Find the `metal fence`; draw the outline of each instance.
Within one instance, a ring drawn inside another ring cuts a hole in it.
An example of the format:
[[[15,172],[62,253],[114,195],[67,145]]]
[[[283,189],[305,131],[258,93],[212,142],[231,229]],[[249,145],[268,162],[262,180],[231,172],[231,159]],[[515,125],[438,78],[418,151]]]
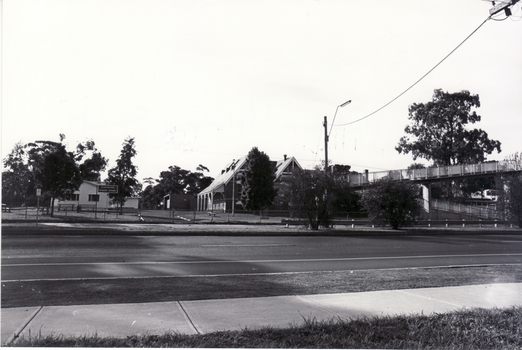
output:
[[[439,210],[454,213],[465,215],[472,217],[484,219],[490,219],[503,220],[503,213],[494,209],[488,207],[467,205],[448,201],[435,199],[431,204],[431,209]]]

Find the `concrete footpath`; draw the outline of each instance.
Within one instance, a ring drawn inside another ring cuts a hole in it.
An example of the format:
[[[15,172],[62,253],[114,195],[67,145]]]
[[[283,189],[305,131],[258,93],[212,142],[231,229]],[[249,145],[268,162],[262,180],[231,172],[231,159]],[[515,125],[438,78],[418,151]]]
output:
[[[262,298],[247,298],[124,304],[6,308],[1,308],[1,342],[5,345],[11,344],[20,337],[53,335],[76,336],[97,334],[102,337],[125,337],[130,335],[159,334],[169,331],[175,331],[186,334],[200,334],[218,331],[269,326],[284,328],[292,324],[302,324],[305,319],[327,320],[332,319],[348,319],[360,316],[377,316],[407,314],[424,314],[441,313],[459,309],[506,307],[522,305],[522,283],[506,283],[482,285],[352,293],[268,297]]]

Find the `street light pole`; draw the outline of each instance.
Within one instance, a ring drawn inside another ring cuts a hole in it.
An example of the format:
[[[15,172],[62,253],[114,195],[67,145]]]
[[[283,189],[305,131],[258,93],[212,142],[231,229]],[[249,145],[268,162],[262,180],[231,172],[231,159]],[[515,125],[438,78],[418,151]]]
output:
[[[325,134],[325,173],[328,173],[328,142],[327,123],[327,116],[324,116],[324,123],[323,123]]]
[[[351,101],[350,99],[342,104],[337,106],[332,123],[330,130],[330,133],[328,133],[327,126],[327,118],[325,115],[323,124],[325,131],[325,173],[328,173],[328,167],[329,169],[328,162],[328,148],[329,134],[332,134],[331,133],[338,109],[344,107],[352,102]]]

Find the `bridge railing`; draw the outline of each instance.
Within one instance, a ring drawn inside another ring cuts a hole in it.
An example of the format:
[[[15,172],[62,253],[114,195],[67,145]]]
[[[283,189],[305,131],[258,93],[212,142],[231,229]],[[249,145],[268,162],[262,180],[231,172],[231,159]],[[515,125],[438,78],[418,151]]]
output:
[[[404,169],[354,174],[348,174],[348,180],[352,186],[362,186],[381,179],[402,180],[418,180],[439,178],[455,176],[461,176],[488,173],[501,172],[518,171],[522,170],[515,161],[496,161],[492,162],[473,164],[466,164],[450,166],[431,167],[420,169]]]
[[[502,212],[492,208],[477,206],[466,205],[448,201],[435,199],[431,204],[431,209],[434,209],[454,213],[466,215],[473,217],[485,219],[495,219],[502,220],[503,218]]]

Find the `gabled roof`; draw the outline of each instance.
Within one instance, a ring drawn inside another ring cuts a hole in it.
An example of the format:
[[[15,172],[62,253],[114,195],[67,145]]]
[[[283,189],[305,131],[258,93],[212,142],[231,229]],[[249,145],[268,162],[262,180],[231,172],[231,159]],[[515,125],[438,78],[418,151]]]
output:
[[[294,162],[301,171],[303,169],[302,168],[295,158],[296,157],[290,157],[285,159],[284,159],[277,162],[276,169],[276,180],[278,180],[284,173],[289,171],[288,170],[289,166]]]
[[[216,177],[210,186],[209,186],[199,193],[199,195],[204,194],[215,192],[222,186],[227,185],[233,178],[237,173],[241,171],[246,162],[247,155],[237,160],[235,160],[229,164],[222,170],[221,174]],[[281,160],[276,163],[276,176],[275,180],[278,180],[284,173],[288,171],[288,167],[294,162],[301,170],[302,168],[294,157],[290,157],[285,159]]]
[[[237,160],[234,160],[230,163],[222,170],[220,175],[218,175],[210,185],[198,194],[204,194],[213,192],[217,189],[222,185],[228,184],[234,176],[236,174],[241,170],[246,161],[247,156],[245,156]]]

